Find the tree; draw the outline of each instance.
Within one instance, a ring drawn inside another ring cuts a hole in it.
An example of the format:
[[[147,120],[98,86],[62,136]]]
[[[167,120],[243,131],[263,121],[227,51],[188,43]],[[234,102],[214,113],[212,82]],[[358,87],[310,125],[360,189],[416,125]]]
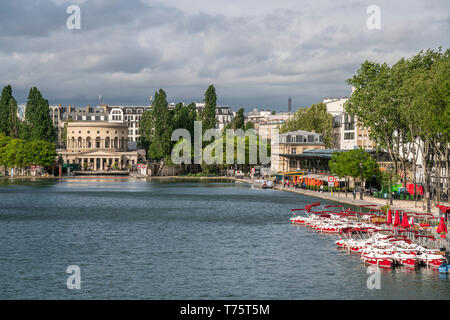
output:
[[[329,166],[332,173],[338,176],[340,179],[345,178],[345,192],[347,198],[348,186],[348,177],[349,173],[347,169],[347,165],[348,161],[347,160],[347,155],[349,155],[345,152],[336,152],[338,151],[334,152],[329,162]]]
[[[206,91],[205,94],[204,103],[205,101],[205,106],[201,112],[200,117],[201,122],[202,120],[202,128],[204,133],[207,129],[212,129],[216,127],[216,102],[217,98],[214,86],[210,85]]]
[[[29,131],[28,135],[31,140],[36,140],[41,139],[49,142],[56,143],[56,133],[52,121],[50,117],[50,113],[48,101],[43,98],[41,94],[36,87],[30,89],[26,108],[25,113],[25,118],[29,126],[26,127]]]
[[[0,132],[15,138],[19,138],[19,120],[17,116],[17,102],[12,95],[12,89],[10,85],[8,85],[3,88],[2,93],[0,99]]]
[[[171,135],[173,128],[173,119],[172,114],[169,110],[165,91],[161,89],[157,92],[155,92],[155,98],[152,105],[152,109],[148,119],[145,120],[150,122],[144,126],[147,127],[152,126],[149,142],[149,154],[151,158],[158,160],[165,159],[166,161],[170,158],[172,142],[171,141]]]
[[[54,164],[57,156],[57,153],[55,149],[54,144],[47,141],[41,140],[35,140],[28,142],[26,147],[28,156],[27,166],[28,165],[50,166]]]
[[[290,132],[291,131],[302,130],[314,132],[322,134],[325,145],[329,148],[332,147],[332,115],[327,112],[326,104],[322,103],[312,104],[311,107],[304,109],[300,109],[294,114],[293,118],[282,125],[280,129],[280,133]]]
[[[333,174],[337,175],[341,178],[345,176],[351,176],[354,180],[359,177],[361,181],[361,188],[363,188],[365,181],[369,180],[378,175],[379,168],[377,163],[375,159],[368,153],[364,151],[361,147],[360,149],[355,149],[344,152],[335,152],[332,156],[332,158],[329,163],[330,168]],[[347,185],[348,187],[348,182],[346,178]]]
[[[255,127],[253,122],[249,121],[245,124],[244,129],[244,131],[251,129],[254,129]]]
[[[197,113],[195,103],[192,103],[187,106],[183,105],[182,103],[178,103],[175,107],[173,111],[173,129],[184,129],[188,130],[192,138],[194,137],[194,123],[197,117]]]
[[[232,128],[236,130],[237,129],[244,129],[244,120],[245,122],[244,113],[244,109],[242,108],[240,108],[237,112],[232,122],[233,123]]]
[[[2,168],[3,166],[6,172],[7,170],[8,164],[7,166],[6,152],[8,145],[12,138],[8,136],[7,137],[4,133],[0,133],[0,165]]]
[[[28,165],[29,161],[29,155],[25,141],[18,139],[11,139],[8,143],[4,151],[5,152],[3,160],[6,167],[15,168],[17,167],[22,168]]]
[[[245,122],[244,109],[242,108],[236,112],[236,115],[231,122],[227,124],[224,128],[224,130],[231,129],[235,129],[233,130],[239,129],[243,129],[245,132],[246,125],[243,123]],[[250,128],[250,125],[246,127]],[[252,123],[253,127],[251,128],[254,128],[254,126]]]
[[[355,88],[351,97],[344,106],[347,112],[357,116],[359,125],[369,128],[370,138],[375,141],[379,149],[387,150],[394,165],[393,174],[401,173],[401,178],[404,186],[406,182],[406,166],[414,166],[414,184],[416,179],[416,167],[419,154],[421,154],[425,180],[425,192],[427,196],[427,210],[430,210],[431,173],[434,169],[435,181],[441,181],[441,172],[445,167],[447,174],[446,193],[450,179],[448,153],[450,113],[449,107],[450,85],[450,52],[448,48],[444,54],[439,47],[438,51],[430,50],[422,51],[408,59],[402,58],[390,68],[387,64],[380,64],[367,61],[362,64],[356,75],[346,81]],[[441,191],[441,183],[436,183],[436,187],[437,202]]]

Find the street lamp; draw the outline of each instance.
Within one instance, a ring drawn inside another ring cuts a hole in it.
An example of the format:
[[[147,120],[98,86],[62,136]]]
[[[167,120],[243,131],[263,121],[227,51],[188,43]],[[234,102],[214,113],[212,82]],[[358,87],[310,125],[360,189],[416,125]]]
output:
[[[425,182],[427,186],[427,191],[426,195],[427,199],[427,212],[430,212],[431,210],[431,170],[430,166],[428,166],[426,171]]]
[[[394,165],[390,164],[386,167],[389,169],[389,200],[390,205],[393,205],[392,192],[392,172],[393,166]]]
[[[363,164],[361,160],[360,164],[361,174],[360,180],[361,178],[360,194],[360,200],[363,200]]]

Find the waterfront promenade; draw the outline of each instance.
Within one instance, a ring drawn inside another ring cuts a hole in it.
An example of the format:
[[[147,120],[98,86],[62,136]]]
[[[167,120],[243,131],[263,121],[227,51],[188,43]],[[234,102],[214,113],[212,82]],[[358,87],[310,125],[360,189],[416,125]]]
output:
[[[346,197],[345,193],[336,193],[314,191],[305,189],[290,187],[284,187],[281,185],[274,186],[274,190],[286,191],[323,199],[334,201],[355,206],[366,205],[372,205],[383,206],[389,204],[389,200],[373,197],[365,194],[363,200],[359,200],[359,192],[356,196],[356,199],[353,198],[353,194],[349,192]],[[426,211],[423,206],[423,201],[417,201],[417,208],[414,200],[399,200],[395,199],[391,208],[393,210],[411,211],[421,213],[425,213]],[[439,214],[439,209],[432,204],[431,213],[438,217]],[[236,179],[236,182],[247,183],[253,184],[251,179]],[[450,206],[450,203],[446,202],[441,202],[442,205]]]
[[[329,200],[343,203],[356,206],[365,205],[372,205],[383,206],[390,203],[385,199],[375,198],[375,197],[364,195],[364,200],[359,200],[359,193],[357,194],[356,199],[353,199],[352,193],[348,193],[347,198],[344,193],[339,193],[321,192],[303,189],[298,189],[291,187],[284,187],[279,185],[274,187],[274,189],[279,190],[292,192]],[[423,205],[422,201],[417,201],[417,207],[415,207],[415,201],[407,200],[394,200],[391,209],[395,210],[412,211],[420,213],[426,212],[426,210],[423,210]],[[439,216],[439,210],[436,206],[432,206],[431,211],[435,216]],[[444,205],[450,205],[447,203],[440,203]]]

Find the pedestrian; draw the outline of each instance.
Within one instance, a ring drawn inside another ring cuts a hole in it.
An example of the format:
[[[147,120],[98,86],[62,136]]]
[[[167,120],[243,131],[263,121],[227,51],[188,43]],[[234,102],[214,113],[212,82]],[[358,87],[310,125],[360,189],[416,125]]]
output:
[[[354,200],[356,199],[356,189],[352,189],[354,190],[352,191]]]
[[[323,193],[323,186],[321,183],[320,188],[320,192]]]

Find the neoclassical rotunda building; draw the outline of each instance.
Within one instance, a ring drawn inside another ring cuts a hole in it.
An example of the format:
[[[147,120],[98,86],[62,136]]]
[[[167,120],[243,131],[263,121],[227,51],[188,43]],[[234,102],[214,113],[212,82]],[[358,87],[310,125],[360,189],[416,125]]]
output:
[[[67,148],[58,152],[60,158],[64,164],[79,164],[82,169],[86,170],[103,171],[115,169],[124,169],[129,168],[145,159],[145,150],[135,150],[131,151],[127,149],[128,133],[128,127],[126,123],[120,122],[94,121],[76,121],[67,123]]]

